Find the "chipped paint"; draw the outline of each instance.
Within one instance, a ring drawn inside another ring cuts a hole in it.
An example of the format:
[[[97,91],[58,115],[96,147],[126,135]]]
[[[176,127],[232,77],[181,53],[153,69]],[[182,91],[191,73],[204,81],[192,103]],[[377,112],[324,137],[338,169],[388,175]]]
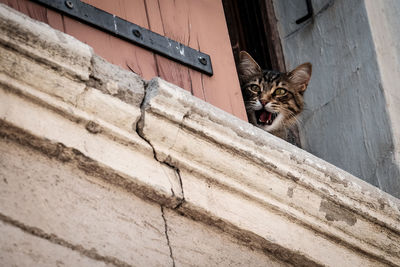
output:
[[[287,192],[287,196],[291,198],[293,197],[293,193],[295,188],[295,186],[292,186],[288,188]]]
[[[357,223],[357,219],[353,213],[349,211],[345,208],[326,200],[322,200],[320,206],[319,211],[320,211],[325,213],[325,218],[329,221],[339,221],[347,223],[349,226],[353,226]]]
[[[113,19],[114,27],[115,32],[118,33],[117,25],[116,21],[116,17],[117,16],[113,15]]]

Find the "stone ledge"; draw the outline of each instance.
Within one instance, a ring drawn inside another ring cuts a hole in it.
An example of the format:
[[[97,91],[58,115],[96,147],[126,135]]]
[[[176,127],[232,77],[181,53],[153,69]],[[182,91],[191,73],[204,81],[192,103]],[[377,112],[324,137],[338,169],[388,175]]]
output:
[[[83,80],[89,80],[89,73],[90,61],[92,57],[92,48],[70,36],[62,33],[53,29],[49,25],[30,19],[30,18],[3,4],[0,4],[0,42],[2,45],[15,50],[26,56],[34,59],[55,69],[60,73],[65,73]]]
[[[399,200],[331,165],[192,96],[182,89],[156,78],[148,84],[143,105],[144,83],[137,75],[115,67],[94,55],[91,49],[73,38],[32,20],[1,4],[0,9],[0,62],[0,104],[1,135],[44,152],[41,148],[50,146],[59,160],[74,160],[79,167],[89,163],[97,167],[95,175],[126,189],[130,192],[177,210],[181,213],[210,225],[214,225],[246,242],[252,247],[272,253],[284,261],[301,266],[323,265],[334,266],[372,266],[400,264],[400,205]],[[4,38],[14,31],[25,33],[33,38]],[[58,44],[66,37],[72,45]]]
[[[380,262],[386,264],[398,264],[400,257],[400,205],[399,200],[310,154],[221,111],[214,107],[193,97],[187,92],[160,79],[153,79],[147,88],[143,109],[145,110],[140,127],[144,137],[149,141],[155,150],[157,158],[179,169],[183,186],[184,204],[179,208],[185,213],[199,212],[204,214],[203,220],[214,221],[223,220],[238,231],[254,234],[278,246],[281,253],[295,258],[296,252],[304,257],[300,260],[308,260],[316,264],[358,266],[362,265],[375,266]]]
[[[7,36],[12,32],[28,32],[26,38],[4,38],[0,45],[0,96],[2,103],[0,107],[0,117],[4,125],[9,125],[38,138],[45,146],[48,139],[51,143],[60,143],[68,149],[79,151],[86,157],[96,162],[106,170],[110,169],[119,176],[136,185],[129,188],[138,188],[136,192],[170,206],[176,206],[181,198],[181,191],[179,179],[175,170],[154,160],[153,149],[136,132],[136,123],[141,115],[140,107],[144,94],[144,81],[134,73],[116,67],[93,54],[92,49],[74,38],[51,28],[47,25],[33,20],[6,6],[0,4],[0,36]],[[141,190],[144,188],[151,188],[151,190]]]

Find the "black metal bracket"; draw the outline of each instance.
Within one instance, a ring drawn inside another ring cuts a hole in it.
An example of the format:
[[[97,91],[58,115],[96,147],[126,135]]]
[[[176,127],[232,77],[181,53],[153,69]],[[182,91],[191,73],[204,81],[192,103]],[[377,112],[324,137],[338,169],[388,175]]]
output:
[[[306,15],[302,17],[297,20],[296,19],[296,24],[300,24],[313,17],[314,15],[313,7],[312,5],[312,1],[310,0],[306,0],[307,9],[307,13]]]
[[[188,66],[210,76],[214,75],[213,74],[210,56],[187,46],[132,23],[97,8],[91,5],[84,3],[79,0],[31,0],[81,21],[109,33],[166,57],[170,59]]]

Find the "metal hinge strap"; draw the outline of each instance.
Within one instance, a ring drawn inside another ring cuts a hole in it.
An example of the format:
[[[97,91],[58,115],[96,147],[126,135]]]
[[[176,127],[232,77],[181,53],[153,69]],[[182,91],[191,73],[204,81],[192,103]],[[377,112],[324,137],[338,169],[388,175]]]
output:
[[[210,56],[187,46],[132,23],[78,0],[31,0],[81,21],[133,43],[175,61],[186,65],[212,77],[213,73]]]

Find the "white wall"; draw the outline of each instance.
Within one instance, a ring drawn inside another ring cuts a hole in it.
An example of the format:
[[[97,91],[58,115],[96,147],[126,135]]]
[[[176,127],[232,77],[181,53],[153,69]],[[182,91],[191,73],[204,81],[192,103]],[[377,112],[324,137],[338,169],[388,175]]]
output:
[[[393,195],[400,197],[400,180],[399,169],[394,156],[395,144],[400,132],[395,122],[396,104],[399,95],[394,85],[399,83],[398,71],[399,61],[396,57],[399,50],[399,21],[398,17],[399,1],[370,1],[367,10],[364,1],[323,0],[313,1],[315,18],[298,26],[295,21],[306,14],[306,1],[286,0],[274,2],[286,64],[290,68],[309,60],[313,65],[313,73],[310,85],[305,95],[307,108],[303,115],[300,131],[303,146],[306,150],[351,173]],[[384,31],[380,31],[384,25],[392,25]],[[389,60],[393,61],[391,65],[386,64]],[[382,22],[381,17],[387,17]]]

